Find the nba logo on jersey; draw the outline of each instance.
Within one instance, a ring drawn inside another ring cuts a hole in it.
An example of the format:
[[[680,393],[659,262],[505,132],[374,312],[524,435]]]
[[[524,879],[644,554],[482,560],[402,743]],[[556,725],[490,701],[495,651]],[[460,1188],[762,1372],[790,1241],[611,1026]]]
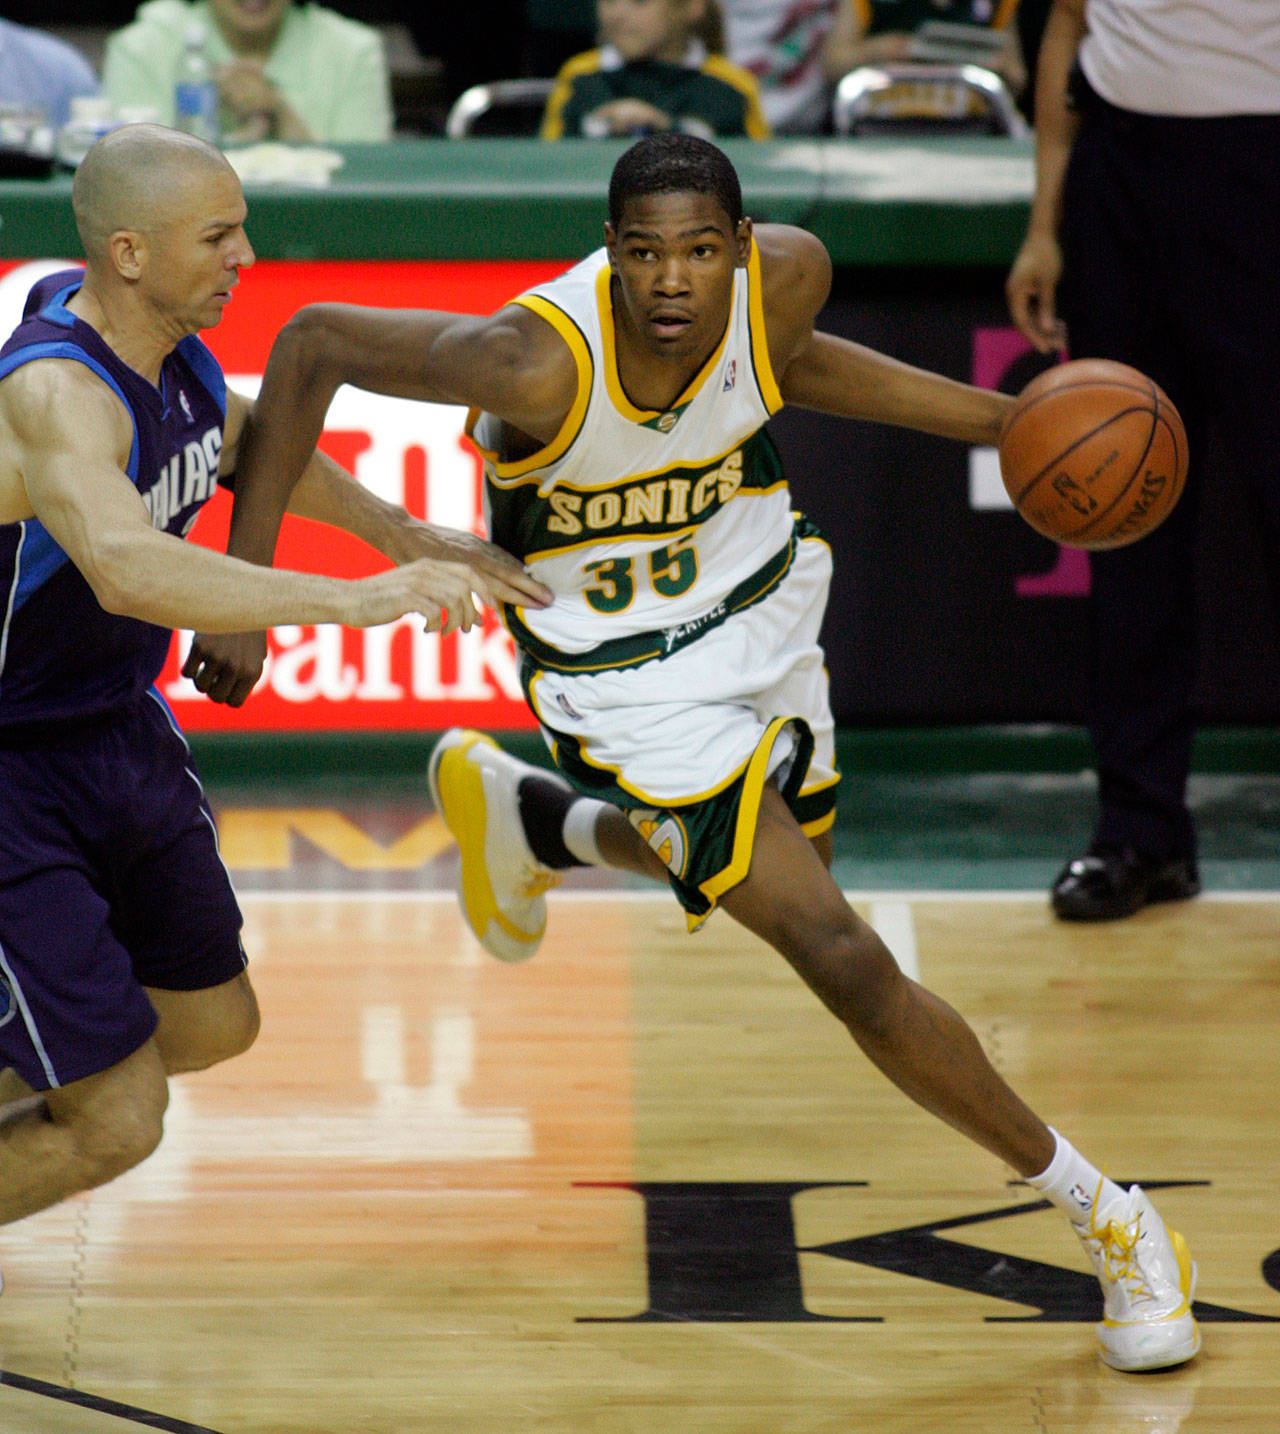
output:
[[[189,423],[194,421],[194,416],[190,405],[184,390],[179,389],[179,401],[182,410]]]
[[[726,370],[722,391],[725,392],[731,391],[735,386],[736,380],[736,359],[731,359]]]

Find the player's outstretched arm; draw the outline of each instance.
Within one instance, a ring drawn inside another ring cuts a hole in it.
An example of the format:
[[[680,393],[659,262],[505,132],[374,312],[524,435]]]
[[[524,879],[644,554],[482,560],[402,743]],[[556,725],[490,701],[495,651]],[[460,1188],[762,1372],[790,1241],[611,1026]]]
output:
[[[832,335],[815,331],[781,376],[780,388],[786,402],[841,416],[907,427],[974,444],[996,444],[1013,401],[1009,396],[968,385],[901,362],[876,351]]]
[[[764,283],[764,315],[771,363],[785,402],[851,419],[898,424],[970,443],[995,443],[1012,399],[905,364],[875,350],[815,329],[813,324],[831,289],[831,261],[821,239],[789,225],[758,225],[755,229]]]
[[[554,594],[510,554],[476,535],[414,518],[403,507],[380,499],[326,454],[316,451],[295,488],[287,510],[292,514],[337,527],[357,537],[398,564],[424,558],[463,565],[470,569],[472,589],[486,605],[495,607],[502,603],[543,608],[551,602]]]
[[[549,604],[553,594],[508,553],[471,534],[417,520],[402,507],[378,497],[329,456],[317,449],[312,453],[288,500],[287,512],[347,531],[398,564],[425,558],[464,564],[473,567],[473,591],[491,607],[503,602],[540,607]],[[254,424],[254,407],[246,398],[229,390],[223,456],[223,477],[235,474],[241,445]]]
[[[506,552],[472,535],[413,519],[403,508],[379,498],[327,455],[315,449],[287,500],[287,511],[347,531],[400,564],[426,557],[434,562],[459,565],[468,570],[467,595],[473,593],[491,607],[503,602],[539,607],[551,602],[552,594]],[[196,633],[184,663],[182,673],[213,700],[240,707],[260,678],[266,655],[266,633],[259,631],[246,633]],[[275,539],[262,526],[270,519],[254,518],[252,502],[240,502],[240,485],[253,485],[255,464],[249,463],[250,477],[237,473],[255,421],[255,407],[244,397],[228,389],[223,461],[223,477],[236,472],[237,505],[233,512],[230,553],[269,565],[274,555]],[[460,613],[445,603],[445,630],[460,626]]]
[[[291,513],[349,531],[399,564],[427,559],[460,576],[455,601],[442,587],[436,595],[444,608],[444,627],[447,632],[463,626],[461,600],[473,594],[492,608],[503,602],[526,606],[545,606],[553,595],[506,552],[470,533],[422,522],[370,492],[330,458],[317,451],[294,490],[288,507]],[[266,655],[266,634],[260,631],[249,633],[196,633],[181,670],[210,699],[238,707],[249,697],[261,675]]]
[[[765,314],[770,358],[785,402],[845,417],[910,427],[972,443],[997,443],[1004,417],[1013,402],[1008,397],[960,383],[901,362],[876,351],[815,329],[814,321],[829,293],[832,269],[826,249],[814,235],[788,226],[761,225],[754,229],[761,256]]]
[[[122,404],[100,380],[78,362],[52,360],[22,367],[6,384],[4,418],[29,511],[15,517],[35,516],[81,572],[105,610],[165,626],[235,632],[283,623],[339,622],[361,627],[389,621],[409,612],[421,612],[429,625],[469,626],[477,619],[466,565],[425,559],[362,580],[352,581],[266,568],[221,555],[153,528],[145,504],[124,471],[133,430]]]
[[[273,344],[253,418],[242,440],[228,552],[255,562],[270,562],[282,517],[295,486],[314,453],[332,397],[343,383],[389,395],[484,408],[545,442],[553,437],[576,394],[576,367],[566,344],[549,324],[523,308],[511,306],[490,317],[328,304],[304,307],[287,324]]]

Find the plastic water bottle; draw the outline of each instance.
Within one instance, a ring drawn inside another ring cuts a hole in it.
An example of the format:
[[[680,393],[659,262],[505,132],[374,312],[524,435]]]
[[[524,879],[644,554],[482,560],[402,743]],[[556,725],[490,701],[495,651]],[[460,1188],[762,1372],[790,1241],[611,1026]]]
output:
[[[179,61],[175,85],[175,124],[177,128],[214,144],[218,143],[218,88],[205,49],[206,32],[203,25],[193,24],[186,32],[183,53]]]
[[[95,142],[121,122],[113,114],[110,98],[102,96],[76,96],[71,99],[69,120],[59,131],[56,139],[55,156],[59,163],[71,169],[75,169]]]

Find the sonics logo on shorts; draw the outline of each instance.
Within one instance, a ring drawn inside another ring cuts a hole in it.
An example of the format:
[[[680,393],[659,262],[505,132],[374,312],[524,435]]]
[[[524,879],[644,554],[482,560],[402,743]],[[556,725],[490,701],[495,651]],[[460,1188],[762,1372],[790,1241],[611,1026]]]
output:
[[[687,849],[683,831],[677,819],[669,814],[665,815],[653,810],[629,812],[629,817],[638,832],[669,869],[678,876],[683,875]]]

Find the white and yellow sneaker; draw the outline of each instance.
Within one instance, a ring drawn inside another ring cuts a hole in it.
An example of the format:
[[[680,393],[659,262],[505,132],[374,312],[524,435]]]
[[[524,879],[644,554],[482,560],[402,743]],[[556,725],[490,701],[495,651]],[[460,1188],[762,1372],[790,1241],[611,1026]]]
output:
[[[1191,1310],[1197,1273],[1182,1236],[1166,1227],[1145,1193],[1136,1184],[1100,1211],[1095,1204],[1088,1222],[1074,1226],[1088,1252],[1104,1292],[1104,1321],[1096,1327],[1103,1361],[1115,1369],[1132,1372],[1166,1368],[1188,1361],[1200,1350],[1200,1334]]]
[[[489,953],[506,962],[527,961],[538,949],[546,924],[545,890],[560,883],[560,874],[539,862],[530,848],[520,816],[518,790],[524,776],[548,774],[505,753],[488,735],[455,727],[443,735],[431,754],[427,775],[434,805],[458,844],[461,858],[460,901],[470,929]]]

